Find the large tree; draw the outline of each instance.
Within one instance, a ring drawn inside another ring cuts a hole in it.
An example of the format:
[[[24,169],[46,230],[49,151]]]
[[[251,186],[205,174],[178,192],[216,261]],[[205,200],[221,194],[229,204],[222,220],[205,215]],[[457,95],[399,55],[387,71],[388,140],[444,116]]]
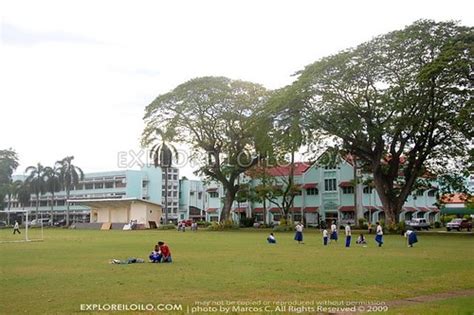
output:
[[[11,182],[11,177],[13,173],[18,166],[19,165],[18,160],[18,156],[16,152],[12,149],[8,149],[4,150],[0,150],[0,210],[3,210],[4,206],[4,201],[5,197],[8,193],[8,188]]]
[[[220,182],[223,186],[225,191],[224,204],[221,213],[221,221],[229,219],[232,205],[239,187],[237,180],[242,173],[256,164],[262,157],[259,146],[261,140],[265,135],[265,124],[258,123],[256,116],[261,110],[267,99],[268,91],[263,87],[253,83],[228,79],[223,77],[204,77],[191,80],[176,87],[173,91],[159,96],[146,108],[144,137],[143,142],[147,142],[146,135],[150,134],[150,130],[159,129],[166,130],[174,135],[174,142],[183,143],[190,147],[193,157],[201,161],[201,166],[198,172],[213,180]]]
[[[356,47],[322,59],[306,67],[292,86],[311,109],[309,122],[323,135],[333,136],[343,144],[343,148],[353,154],[371,170],[376,188],[386,212],[387,224],[395,223],[404,204],[418,178],[426,172],[427,168],[444,167],[454,161],[467,160],[467,143],[473,136],[473,49],[474,36],[472,28],[460,26],[456,23],[421,20],[401,30],[377,37]]]
[[[59,170],[56,165],[53,167],[46,167],[45,170],[46,181],[45,184],[46,192],[52,193],[51,194],[51,202],[50,204],[51,208],[50,219],[50,224],[53,225],[54,217],[54,211],[55,193],[60,191],[62,189],[61,180],[61,175]]]
[[[38,219],[38,215],[40,203],[40,198],[46,191],[46,180],[47,178],[45,172],[45,167],[40,163],[38,163],[37,166],[30,166],[26,168],[25,172],[27,175],[26,181],[31,191],[36,197],[36,204],[35,219]]]
[[[71,188],[78,184],[82,180],[84,179],[84,174],[80,167],[74,165],[73,162],[74,156],[67,156],[61,160],[56,162],[56,167],[59,174],[61,185],[64,189],[66,193],[66,226],[69,226],[69,216],[70,206],[69,201]]]

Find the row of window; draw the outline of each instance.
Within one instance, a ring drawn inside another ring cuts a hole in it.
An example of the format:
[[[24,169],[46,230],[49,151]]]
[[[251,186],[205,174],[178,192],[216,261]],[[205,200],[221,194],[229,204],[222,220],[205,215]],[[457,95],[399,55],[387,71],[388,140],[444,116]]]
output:
[[[178,180],[178,175],[176,174],[168,174],[168,180]],[[162,179],[165,180],[165,175],[164,172],[162,175]]]
[[[354,189],[353,185],[348,187],[342,187],[342,190],[343,194],[354,194]],[[320,191],[316,188],[309,188],[307,189],[306,190],[306,195],[318,195]],[[332,189],[335,182],[333,184],[332,180],[328,180],[327,185],[326,187],[326,181],[325,184],[325,188],[329,188],[330,189],[325,189],[325,191],[337,191],[337,188]],[[363,193],[366,194],[372,194],[373,190],[373,187],[368,187],[368,186],[363,188]],[[219,196],[218,192],[209,192],[209,197],[212,198],[218,198]],[[428,196],[430,197],[434,197],[437,191],[433,190],[429,190],[428,192]],[[418,191],[417,194],[419,196],[423,196],[424,192],[425,191]],[[301,195],[301,190],[300,192],[296,195]]]
[[[110,182],[106,182],[86,183],[80,183],[74,187],[71,187],[70,191],[75,190],[87,190],[100,189],[121,188],[125,188],[127,184],[122,181],[108,181]]]

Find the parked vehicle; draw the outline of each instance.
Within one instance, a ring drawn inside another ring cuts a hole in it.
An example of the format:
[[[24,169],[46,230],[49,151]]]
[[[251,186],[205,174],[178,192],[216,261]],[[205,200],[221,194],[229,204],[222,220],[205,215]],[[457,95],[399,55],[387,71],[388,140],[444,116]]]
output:
[[[42,218],[38,219],[34,219],[28,223],[28,225],[33,227],[35,226],[39,227],[42,226],[46,226],[50,225],[51,222],[49,218]]]
[[[62,220],[57,221],[53,223],[53,225],[58,227],[65,226],[66,224],[66,219],[62,219]]]
[[[456,218],[446,224],[447,231],[450,231],[454,229],[460,231],[461,231],[464,229],[468,230],[466,231],[471,231],[472,227],[472,221],[468,220],[469,219]]]
[[[0,229],[2,227],[6,227],[7,226],[7,222],[5,221],[0,221]]]
[[[416,230],[420,230],[423,229],[427,230],[431,227],[429,223],[423,218],[413,218],[412,220],[408,221],[405,222],[406,226],[412,228]]]

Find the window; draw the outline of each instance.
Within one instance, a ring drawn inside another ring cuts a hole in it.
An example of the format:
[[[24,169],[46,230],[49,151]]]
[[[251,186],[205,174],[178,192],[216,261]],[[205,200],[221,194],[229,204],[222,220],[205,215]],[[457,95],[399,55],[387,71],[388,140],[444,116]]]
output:
[[[146,188],[148,184],[148,182],[146,181],[142,181],[142,188]]]
[[[371,194],[373,190],[373,187],[372,187],[367,186],[363,188],[363,193],[366,194]]]
[[[125,185],[124,181],[120,180],[119,181],[115,181],[115,187],[119,188],[126,187],[126,183]]]
[[[209,192],[209,197],[212,198],[218,198],[219,197],[218,192]]]
[[[104,185],[103,183],[95,183],[95,189],[101,189],[105,186]]]
[[[177,191],[173,191],[173,197],[177,197]]]
[[[178,175],[173,175],[173,180],[178,180]]]
[[[202,192],[199,192],[198,195],[198,200],[201,200],[202,198]]]
[[[319,192],[317,188],[310,188],[306,189],[307,196],[308,195],[318,195]]]
[[[343,190],[343,194],[354,194],[354,187],[343,187],[342,190]]]
[[[112,182],[106,182],[105,184],[105,188],[113,188],[114,187],[114,183]]]
[[[190,193],[190,196],[194,196],[194,192],[192,190]]]
[[[273,220],[276,221],[280,221],[281,217],[281,214],[274,214],[273,216]]]
[[[336,180],[335,178],[333,179],[325,179],[324,181],[325,187],[325,191],[335,191],[337,190],[336,185]]]
[[[85,185],[85,189],[88,190],[94,189],[93,188],[93,183],[86,183]]]
[[[65,200],[58,200],[57,202],[57,206],[64,206],[65,204]]]
[[[416,195],[419,196],[423,196],[424,194],[424,190],[417,190]]]
[[[43,207],[47,206],[47,200],[40,200],[40,207]]]
[[[428,196],[431,197],[435,197],[436,195],[436,191],[435,190],[432,190],[428,191]]]

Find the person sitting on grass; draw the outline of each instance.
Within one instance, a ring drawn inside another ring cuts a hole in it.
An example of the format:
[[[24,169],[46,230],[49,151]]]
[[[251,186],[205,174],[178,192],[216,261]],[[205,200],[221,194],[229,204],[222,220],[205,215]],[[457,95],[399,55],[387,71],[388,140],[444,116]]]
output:
[[[276,240],[273,233],[270,233],[270,234],[267,238],[268,243],[272,244],[276,244]]]
[[[160,262],[165,263],[170,263],[172,262],[171,253],[169,248],[167,244],[166,245],[163,241],[159,241],[158,243],[159,249],[160,255],[161,253],[161,258]]]
[[[358,237],[357,242],[356,240],[356,244],[367,244],[367,242],[364,235],[362,234],[361,233]]]
[[[151,263],[160,263],[161,261],[162,256],[161,255],[159,245],[157,244],[152,252],[150,253],[149,258]]]
[[[418,242],[417,237],[415,231],[409,229],[409,230],[406,231],[404,235],[407,239],[408,248],[409,247],[413,247],[413,244],[417,242]]]
[[[131,257],[132,258],[128,258],[125,260],[113,259],[109,262],[112,264],[126,264],[139,263],[143,263],[145,262],[144,259]]]

